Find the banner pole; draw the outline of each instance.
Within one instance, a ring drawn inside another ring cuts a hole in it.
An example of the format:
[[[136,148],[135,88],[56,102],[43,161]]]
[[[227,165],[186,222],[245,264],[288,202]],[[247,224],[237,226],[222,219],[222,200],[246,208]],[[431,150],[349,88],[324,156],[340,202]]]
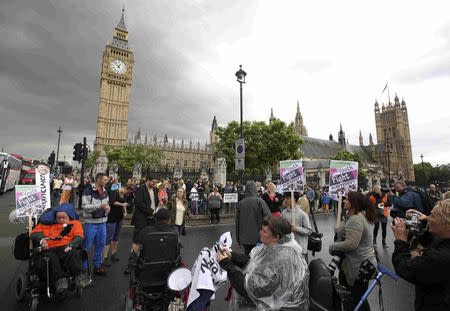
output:
[[[291,223],[292,225],[296,225],[296,223],[295,218],[296,220],[295,213],[295,204],[294,191],[292,188],[291,193],[291,221],[292,219]]]
[[[342,195],[340,191],[338,194],[338,207],[337,218],[335,228],[337,231],[340,227],[341,223],[342,205]]]
[[[28,225],[29,241],[29,249],[31,250],[33,247],[33,243],[31,239],[32,230],[33,228],[32,229],[33,224],[32,219],[32,215],[29,215],[28,218]]]

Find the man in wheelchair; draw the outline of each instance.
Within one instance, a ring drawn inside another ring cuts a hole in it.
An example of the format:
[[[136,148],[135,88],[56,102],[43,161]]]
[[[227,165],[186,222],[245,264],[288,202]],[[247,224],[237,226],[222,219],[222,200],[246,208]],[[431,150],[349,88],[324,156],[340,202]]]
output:
[[[130,288],[128,298],[135,307],[138,305],[145,305],[149,308],[155,308],[155,310],[165,310],[175,295],[170,294],[167,288],[167,278],[172,271],[181,265],[179,241],[177,228],[170,224],[170,212],[166,209],[162,207],[155,215],[155,220],[156,224],[146,226],[142,229],[137,238],[140,248],[139,255],[132,262],[130,278]]]
[[[84,237],[82,225],[77,219],[78,218],[72,205],[70,204],[63,204],[58,207],[49,211],[42,216],[38,225],[32,230],[31,239],[43,249],[42,255],[49,258],[50,270],[51,275],[50,278],[54,285],[57,294],[61,293],[68,289],[67,271],[71,276],[75,278],[75,283],[77,287],[85,287],[84,279],[81,274],[82,264],[80,250],[78,249]],[[72,230],[62,237],[61,235],[62,230],[70,224]]]

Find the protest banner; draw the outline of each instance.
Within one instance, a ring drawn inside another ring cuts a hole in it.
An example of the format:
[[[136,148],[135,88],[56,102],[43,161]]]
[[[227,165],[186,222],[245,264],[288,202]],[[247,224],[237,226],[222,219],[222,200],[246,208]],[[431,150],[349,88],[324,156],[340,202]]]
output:
[[[39,188],[41,193],[42,207],[44,210],[52,208],[51,207],[50,186],[50,168],[44,165],[38,165],[37,169],[36,170],[36,184]]]
[[[280,180],[277,186],[279,192],[291,191],[298,192],[303,191],[304,187],[304,175],[302,163],[302,160],[289,160],[285,161],[280,161]]]
[[[16,217],[22,217],[26,216],[26,217],[38,215],[42,214],[43,210],[42,201],[42,194],[40,190],[39,186],[33,185],[15,185],[16,210]]]
[[[350,161],[344,161],[330,160],[329,192],[331,194],[343,194],[349,191],[357,191],[358,185],[358,163]]]
[[[224,203],[237,203],[238,201],[238,193],[224,193],[223,202]]]

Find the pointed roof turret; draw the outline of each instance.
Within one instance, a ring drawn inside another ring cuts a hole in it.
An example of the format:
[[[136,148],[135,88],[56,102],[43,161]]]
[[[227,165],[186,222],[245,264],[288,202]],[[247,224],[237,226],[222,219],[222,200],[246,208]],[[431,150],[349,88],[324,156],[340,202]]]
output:
[[[212,124],[212,128],[211,131],[217,131],[218,127],[217,120],[216,121],[216,116],[214,116]]]
[[[125,7],[123,7],[122,10],[121,18],[117,26],[115,27],[123,30],[127,30],[124,19],[124,13]]]
[[[297,113],[300,113],[299,102],[299,100],[297,100]]]
[[[373,140],[372,134],[370,132],[369,137],[369,143],[370,145],[374,145]]]
[[[275,119],[273,113],[273,108],[271,108],[271,112],[270,116],[269,121],[270,122]]]
[[[165,134],[164,139],[163,143],[164,141],[164,144],[168,143],[168,138],[167,134]]]
[[[359,134],[359,142],[360,146],[363,146],[363,137],[360,129]]]

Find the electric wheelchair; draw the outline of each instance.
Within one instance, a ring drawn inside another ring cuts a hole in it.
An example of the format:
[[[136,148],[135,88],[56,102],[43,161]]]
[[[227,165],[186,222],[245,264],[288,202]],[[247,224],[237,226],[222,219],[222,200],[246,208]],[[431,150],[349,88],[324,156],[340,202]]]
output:
[[[68,271],[65,271],[68,282],[68,291],[63,293],[56,294],[55,285],[51,277],[51,270],[49,257],[43,249],[29,238],[29,233],[27,232],[17,236],[14,245],[14,255],[17,260],[28,261],[27,271],[19,273],[16,280],[15,289],[15,296],[17,301],[29,300],[29,306],[31,311],[36,311],[41,300],[62,300],[67,296],[67,292],[74,292],[79,299],[82,295],[83,288],[75,286],[74,277],[69,275]],[[52,239],[60,239],[71,231],[72,225],[68,224],[61,232],[59,237]],[[80,247],[77,249],[80,254],[82,260],[87,260],[87,252]]]
[[[167,311],[169,306],[176,296],[176,293],[170,290],[167,285],[169,274],[181,264],[178,236],[177,232],[147,232],[144,236],[140,253],[132,262],[130,272],[130,281],[125,300],[125,310],[128,311],[140,310],[145,311]]]

